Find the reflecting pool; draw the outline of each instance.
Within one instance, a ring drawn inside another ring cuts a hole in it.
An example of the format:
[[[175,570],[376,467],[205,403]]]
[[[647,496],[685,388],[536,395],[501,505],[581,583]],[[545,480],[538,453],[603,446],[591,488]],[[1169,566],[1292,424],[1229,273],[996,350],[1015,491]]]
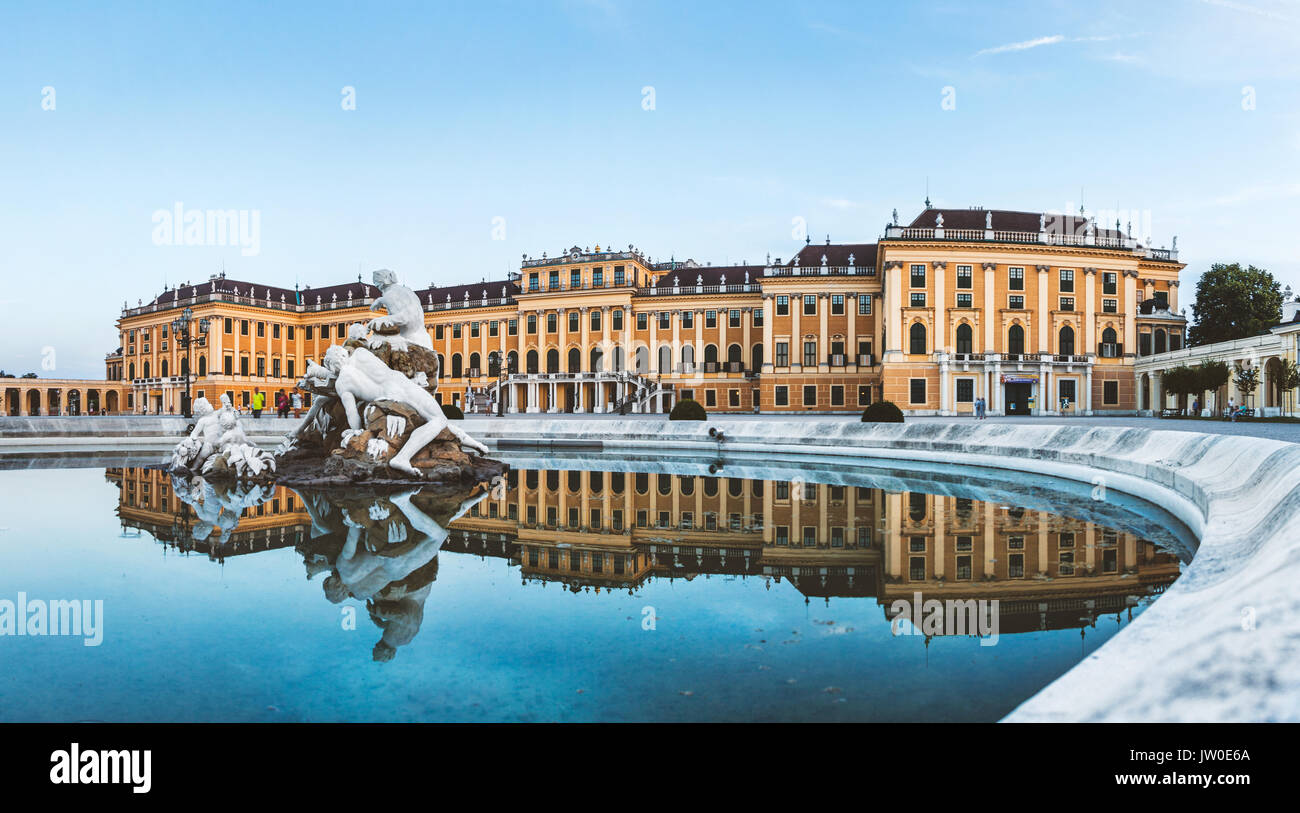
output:
[[[1126,626],[1177,577],[1196,541],[1160,508],[1095,487],[980,470],[933,466],[791,464],[751,459],[616,459],[519,454],[507,478],[473,488],[333,493],[275,487],[235,489],[173,478],[139,458],[45,461],[0,471],[0,613],[23,625],[17,602],[102,601],[102,644],[87,647],[78,636],[0,635],[0,721],[755,721],[997,720]]]

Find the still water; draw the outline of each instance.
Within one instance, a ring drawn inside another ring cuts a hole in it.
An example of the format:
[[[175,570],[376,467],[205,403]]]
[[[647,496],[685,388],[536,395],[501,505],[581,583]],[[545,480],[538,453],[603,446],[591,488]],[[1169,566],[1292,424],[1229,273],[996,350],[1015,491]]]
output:
[[[566,459],[514,457],[508,479],[471,490],[336,494],[277,488],[231,489],[173,479],[157,468],[121,465],[0,471],[0,601],[102,600],[102,644],[87,647],[79,637],[0,635],[0,721],[872,721],[979,721],[999,719],[1128,624],[1177,577],[1195,541],[1159,508],[1061,481],[1016,482],[991,472],[852,467],[812,469],[756,461]],[[924,600],[978,600],[986,627],[917,626],[894,617],[919,595]]]

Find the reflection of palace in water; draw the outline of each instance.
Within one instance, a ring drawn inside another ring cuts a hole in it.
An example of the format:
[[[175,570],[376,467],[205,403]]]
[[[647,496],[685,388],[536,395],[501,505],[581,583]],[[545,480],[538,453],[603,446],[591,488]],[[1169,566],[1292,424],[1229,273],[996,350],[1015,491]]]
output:
[[[1142,596],[1164,590],[1179,574],[1178,558],[1146,539],[1084,520],[973,499],[854,486],[662,473],[516,469],[451,525],[440,549],[505,559],[520,567],[524,585],[557,583],[572,591],[632,590],[652,579],[726,575],[789,583],[807,598],[872,597],[886,608],[919,592],[927,599],[999,599],[1002,633],[1083,626],[1105,613],[1120,613]],[[143,529],[167,544],[221,558],[289,546],[310,549],[314,522],[305,502],[314,498],[282,487],[244,510],[236,528],[214,527],[206,539],[194,539],[195,517],[163,471],[111,468],[107,475],[121,486],[120,516],[124,526]]]

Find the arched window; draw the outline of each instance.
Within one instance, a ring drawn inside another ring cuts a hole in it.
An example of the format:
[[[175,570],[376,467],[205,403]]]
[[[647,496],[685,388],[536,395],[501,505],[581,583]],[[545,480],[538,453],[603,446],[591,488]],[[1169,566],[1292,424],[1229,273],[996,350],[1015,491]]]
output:
[[[604,372],[604,360],[602,350],[598,347],[593,347],[590,352],[590,371],[595,372]]]
[[[166,378],[169,374],[169,363],[167,359],[162,359],[160,363],[160,377]]]
[[[468,366],[470,371],[477,371],[478,375],[482,375],[481,360],[480,354],[476,352],[471,354],[469,358],[469,364]]]
[[[487,374],[492,377],[496,377],[500,375],[500,370],[499,366],[500,362],[500,353],[497,351],[493,351],[488,354],[488,367]]]
[[[634,356],[634,362],[635,372],[639,374],[647,374],[649,371],[649,350],[646,346],[641,346],[636,349]]]
[[[694,346],[690,344],[687,344],[682,347],[681,355],[684,368],[688,369],[692,368],[695,362],[695,353]]]
[[[150,378],[150,361],[145,361],[143,365],[143,370],[144,378]]]
[[[530,350],[526,356],[526,373],[539,373],[539,356],[537,350]]]
[[[575,347],[569,349],[567,359],[568,367],[567,372],[572,373],[576,373],[581,372],[581,353],[579,349]]]
[[[1075,354],[1075,333],[1072,327],[1068,325],[1064,325],[1059,331],[1058,342],[1058,354],[1065,356],[1071,356]]]
[[[670,373],[672,369],[671,355],[671,348],[667,345],[661,345],[658,354],[658,369],[660,373]]]
[[[128,375],[130,380],[134,380],[136,377],[136,370],[135,363],[131,362],[129,365],[129,373]]]
[[[558,349],[553,348],[547,351],[546,362],[546,373],[556,373],[560,372],[560,357]]]
[[[463,368],[462,367],[462,356],[458,353],[452,355],[451,370],[451,378],[458,378],[462,377]]]
[[[198,373],[199,376],[202,377],[207,375],[207,363],[206,356],[200,356],[199,362]]]
[[[718,360],[718,349],[715,345],[706,345],[704,352],[704,360],[705,364],[716,363]]]
[[[507,355],[506,359],[507,367],[507,372],[519,372],[518,361],[518,355],[517,351],[510,351]]]
[[[625,369],[624,358],[624,352],[622,347],[615,347],[613,351],[613,371],[620,372]]]
[[[728,364],[739,365],[743,364],[743,350],[740,344],[733,344],[728,347]]]
[[[1008,331],[1007,350],[1009,354],[1017,355],[1025,353],[1025,336],[1023,327],[1017,324],[1011,326]]]
[[[1161,329],[1157,329],[1155,332],[1154,341],[1154,353],[1163,353],[1168,349],[1167,344],[1167,335],[1165,330]]]
[[[186,376],[190,373],[189,367],[189,363],[188,358],[182,357],[180,360],[181,376]]]
[[[973,353],[973,332],[970,325],[963,323],[958,326],[956,330],[956,347],[955,352],[961,354],[969,354]]]
[[[909,330],[910,347],[909,352],[914,355],[922,355],[926,354],[927,339],[925,326],[922,323],[918,322],[912,325]]]
[[[762,343],[757,343],[751,349],[751,369],[756,372],[761,370],[764,360],[764,352]]]

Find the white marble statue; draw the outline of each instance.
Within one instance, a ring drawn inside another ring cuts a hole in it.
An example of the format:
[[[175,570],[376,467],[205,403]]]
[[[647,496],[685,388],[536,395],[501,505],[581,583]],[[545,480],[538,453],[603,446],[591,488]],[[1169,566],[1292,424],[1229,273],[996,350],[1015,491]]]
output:
[[[362,415],[358,405],[385,399],[403,403],[414,409],[426,422],[412,432],[406,443],[388,462],[389,467],[418,476],[423,474],[411,464],[411,459],[444,429],[448,429],[465,448],[487,455],[487,448],[462,430],[449,424],[441,406],[429,392],[404,375],[391,369],[366,348],[357,348],[349,355],[343,347],[334,345],[325,353],[324,366],[335,373],[334,385],[336,394],[346,413],[349,426],[342,439],[343,444],[363,431]]]
[[[190,435],[179,443],[173,450],[170,467],[171,471],[209,474],[223,469],[232,473],[238,478],[256,477],[265,472],[273,472],[276,466],[274,456],[253,444],[242,428],[238,412],[234,409],[228,396],[221,395],[221,409],[215,411],[204,397],[195,401],[195,413],[198,419]]]
[[[371,338],[372,348],[387,342],[396,349],[405,349],[406,342],[432,350],[433,344],[424,322],[424,312],[417,295],[408,287],[397,282],[396,272],[386,269],[374,271],[373,282],[383,293],[371,303],[370,310],[386,309],[389,315],[372,319],[368,325],[376,334]],[[397,335],[384,335],[383,331],[387,331],[398,328]]]
[[[198,471],[203,464],[218,448],[220,439],[220,432],[217,412],[205,397],[201,397],[194,401],[193,410],[196,420],[194,427],[189,436],[175,447],[170,464],[172,470],[186,469],[192,471]]]

